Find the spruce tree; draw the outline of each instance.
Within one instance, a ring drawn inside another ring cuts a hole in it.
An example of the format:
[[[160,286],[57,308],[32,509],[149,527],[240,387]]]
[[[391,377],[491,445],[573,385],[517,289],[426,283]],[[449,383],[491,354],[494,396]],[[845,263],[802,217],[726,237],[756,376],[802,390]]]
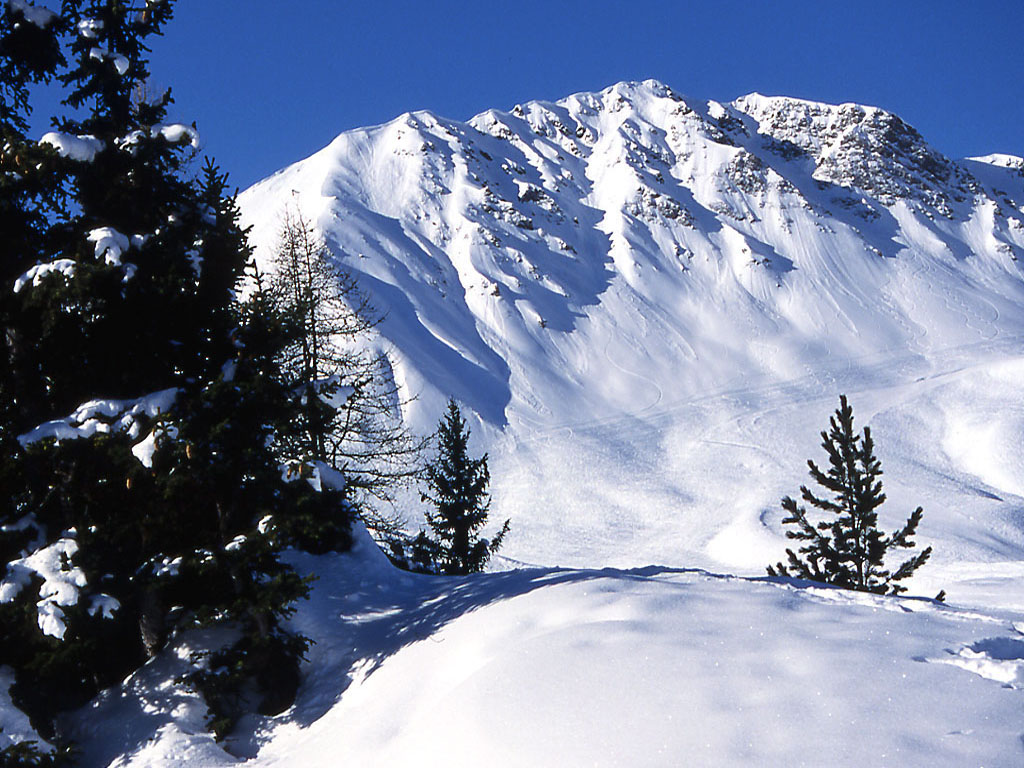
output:
[[[434,506],[426,515],[428,524],[434,535],[433,541],[422,535],[414,543],[414,559],[434,558],[439,571],[446,574],[466,574],[481,571],[491,556],[500,546],[510,527],[507,519],[498,534],[489,540],[479,536],[479,531],[487,523],[490,500],[488,491],[489,473],[486,454],[476,459],[470,458],[468,450],[470,431],[454,399],[449,399],[446,413],[439,424],[437,435],[437,456],[424,470],[428,489],[421,497]]]
[[[843,588],[882,594],[898,594],[906,590],[899,582],[909,577],[929,559],[931,546],[904,562],[894,572],[885,568],[885,557],[891,550],[915,547],[913,537],[924,512],[919,506],[900,529],[886,536],[878,527],[878,509],[886,499],[880,478],[882,474],[881,464],[874,454],[874,446],[869,426],[860,434],[854,431],[853,411],[845,395],[841,395],[839,407],[830,419],[830,429],[821,433],[823,447],[828,454],[829,468],[823,472],[812,460],[808,460],[809,472],[813,480],[831,495],[818,496],[806,486],[801,486],[801,499],[828,514],[826,519],[816,522],[810,519],[806,509],[789,496],[782,498],[782,507],[789,514],[781,521],[796,528],[787,532],[787,537],[804,543],[798,554],[787,548],[788,564],[779,563],[767,569],[770,576],[791,576],[835,585]]]
[[[146,98],[146,42],[171,19],[171,0],[66,0],[59,15],[47,15],[24,2],[5,3],[0,21],[0,70],[12,78],[1,87],[0,217],[13,235],[0,239],[0,318],[3,335],[0,410],[0,657],[17,672],[12,695],[43,735],[52,735],[54,713],[83,703],[99,689],[119,681],[181,630],[214,622],[233,628],[237,641],[213,652],[207,669],[189,679],[207,694],[215,727],[222,735],[251,701],[268,714],[287,706],[298,682],[298,662],[307,642],[282,624],[308,586],[278,555],[283,546],[317,540],[322,548],[347,547],[349,506],[310,463],[282,472],[282,453],[301,408],[292,383],[276,366],[280,351],[294,340],[294,330],[259,287],[246,302],[237,298],[251,255],[223,174],[210,161],[195,175],[196,127],[165,123],[170,91]],[[80,118],[61,120],[38,142],[24,135],[31,84],[57,75]]]

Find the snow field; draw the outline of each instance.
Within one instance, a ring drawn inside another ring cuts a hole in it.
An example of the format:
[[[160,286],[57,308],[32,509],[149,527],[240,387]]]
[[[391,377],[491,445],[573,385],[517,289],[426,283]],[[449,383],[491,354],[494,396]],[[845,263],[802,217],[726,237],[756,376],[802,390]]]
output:
[[[248,718],[222,749],[204,729],[202,702],[171,683],[179,662],[168,652],[67,722],[88,766],[495,765],[577,766],[780,765],[1003,766],[1021,762],[1024,611],[1024,403],[1016,386],[1024,369],[1024,286],[1016,260],[1024,253],[1024,179],[1019,158],[998,155],[954,164],[881,109],[752,96],[728,104],[694,102],[650,81],[485,113],[464,124],[421,112],[341,135],[323,151],[257,184],[239,200],[261,258],[272,245],[285,203],[316,222],[333,253],[387,316],[374,343],[388,351],[397,381],[417,398],[403,413],[414,429],[431,430],[449,394],[462,402],[473,423],[475,452],[490,452],[494,520],[513,519],[497,572],[459,580],[417,576],[394,571],[364,535],[349,556],[294,558],[319,580],[292,622],[315,641],[296,705],[276,718]],[[891,531],[919,504],[926,510],[917,540],[935,553],[909,586],[926,598],[945,588],[951,604],[863,595],[762,577],[786,546],[778,499],[797,492],[841,392],[849,395],[859,427],[872,426],[888,496],[880,524]],[[179,655],[212,637],[179,638]]]
[[[255,767],[360,765],[493,766],[864,765],[923,766],[1010,765],[1019,759],[1022,728],[1008,712],[1019,710],[1024,682],[1024,625],[998,613],[979,613],[919,600],[883,598],[794,583],[776,583],[659,567],[593,570],[530,569],[463,578],[422,577],[393,571],[364,538],[353,554],[340,557],[296,556],[301,570],[318,573],[312,601],[301,606],[294,623],[315,639],[298,702],[280,717],[248,720],[227,746]],[[202,708],[193,698],[158,680],[173,671],[173,657],[139,671],[120,694],[113,692],[77,718],[77,735],[85,738],[87,765],[106,765],[112,754],[126,750],[115,766],[231,766],[237,759],[220,751],[200,726]]]
[[[918,539],[936,550],[915,591],[931,595],[936,583],[956,599],[1021,603],[1011,582],[979,594],[977,580],[961,593],[956,579],[992,564],[994,573],[1013,573],[1024,542],[1021,399],[1012,383],[1024,344],[1024,285],[1015,258],[1024,253],[1024,180],[1015,157],[993,156],[953,164],[897,119],[878,109],[750,95],[730,105],[686,99],[649,80],[480,115],[465,124],[421,112],[339,136],[329,147],[243,193],[240,203],[260,255],[271,246],[283,204],[298,206],[317,222],[334,254],[388,317],[379,330],[400,384],[417,397],[404,414],[414,429],[430,431],[448,395],[458,398],[473,420],[477,450],[490,452],[495,517],[514,521],[504,552],[512,562],[580,567],[655,563],[757,574],[784,554],[779,499],[807,481],[805,460],[821,460],[818,435],[843,392],[850,398],[859,426],[872,425],[885,474],[884,527],[894,528],[920,503],[926,510]],[[416,503],[405,509],[414,528],[421,519]]]

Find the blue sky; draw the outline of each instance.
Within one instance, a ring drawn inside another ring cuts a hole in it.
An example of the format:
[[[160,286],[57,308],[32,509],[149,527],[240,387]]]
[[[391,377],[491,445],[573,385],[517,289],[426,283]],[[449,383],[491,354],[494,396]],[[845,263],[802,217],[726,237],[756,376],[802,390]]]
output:
[[[174,20],[153,47],[154,82],[174,89],[176,119],[197,120],[205,147],[242,187],[319,149],[344,129],[384,122],[410,109],[426,109],[461,120],[490,107],[506,109],[520,101],[558,98],[580,90],[598,90],[619,80],[655,78],[690,97],[726,101],[752,91],[836,102],[851,101],[878,105],[900,114],[940,150],[955,157],[999,151],[1024,155],[1024,0],[903,0],[835,2],[829,0],[608,2],[567,0],[484,2],[381,0],[360,3],[335,0],[180,0]]]

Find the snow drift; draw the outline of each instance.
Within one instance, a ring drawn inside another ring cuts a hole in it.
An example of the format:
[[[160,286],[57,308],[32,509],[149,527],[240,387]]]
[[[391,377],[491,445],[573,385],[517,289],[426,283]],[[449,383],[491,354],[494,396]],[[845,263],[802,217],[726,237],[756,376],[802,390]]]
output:
[[[237,765],[316,768],[347,764],[371,766],[604,766],[871,765],[920,766],[1011,765],[1019,761],[1021,729],[1017,714],[1024,680],[1024,625],[998,613],[963,610],[923,600],[872,596],[798,583],[778,583],[661,567],[622,570],[527,569],[468,577],[425,577],[397,572],[364,537],[351,555],[296,558],[300,569],[319,575],[311,602],[302,604],[294,623],[315,640],[297,703],[279,717],[249,720],[222,749],[204,729],[202,702],[172,683],[179,657],[168,652],[70,720],[86,766],[180,767]]]

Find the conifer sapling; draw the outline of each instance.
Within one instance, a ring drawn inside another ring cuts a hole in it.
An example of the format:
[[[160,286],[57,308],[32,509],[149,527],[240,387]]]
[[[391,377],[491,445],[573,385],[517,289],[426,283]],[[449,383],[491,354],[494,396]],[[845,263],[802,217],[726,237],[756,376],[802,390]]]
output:
[[[465,574],[481,571],[491,556],[501,545],[509,529],[509,520],[505,521],[499,533],[491,539],[480,538],[479,531],[487,522],[490,500],[488,491],[489,473],[486,454],[477,459],[470,458],[468,448],[470,432],[455,400],[450,398],[446,413],[439,425],[437,436],[438,456],[425,470],[428,491],[421,496],[435,507],[427,513],[427,522],[437,539],[432,542],[421,534],[414,555],[426,555],[430,549],[440,571],[447,574]]]
[[[796,528],[787,532],[787,537],[804,543],[797,553],[787,548],[788,564],[779,563],[767,569],[770,576],[789,576],[827,583],[844,588],[881,594],[899,594],[907,589],[898,583],[908,578],[929,559],[932,549],[928,547],[890,572],[883,561],[890,550],[912,548],[916,545],[912,539],[924,512],[919,506],[900,529],[886,536],[878,527],[878,509],[886,499],[880,478],[882,474],[881,464],[874,454],[874,446],[869,426],[859,435],[853,429],[853,410],[844,394],[840,396],[840,406],[830,420],[830,430],[821,432],[822,446],[829,456],[829,468],[823,472],[812,460],[808,460],[809,472],[815,482],[829,492],[830,496],[817,496],[806,486],[801,486],[801,498],[830,516],[817,523],[808,517],[807,509],[788,496],[782,498],[782,507],[789,514],[781,521]]]

